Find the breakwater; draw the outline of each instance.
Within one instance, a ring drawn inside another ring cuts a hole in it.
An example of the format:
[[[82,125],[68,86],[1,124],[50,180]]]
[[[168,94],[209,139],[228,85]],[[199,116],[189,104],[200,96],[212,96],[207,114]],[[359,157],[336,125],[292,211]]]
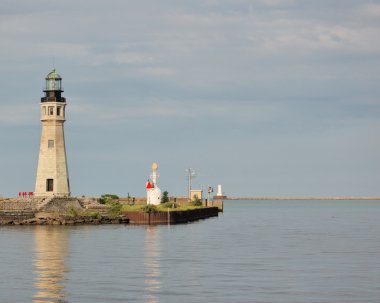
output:
[[[221,205],[217,203],[212,207],[204,207],[186,210],[182,210],[156,211],[150,213],[142,211],[128,211],[120,212],[120,209],[114,213],[111,205],[99,204],[97,199],[93,198],[44,198],[10,199],[0,199],[0,225],[69,225],[92,224],[173,224],[185,223],[202,219],[218,216]]]

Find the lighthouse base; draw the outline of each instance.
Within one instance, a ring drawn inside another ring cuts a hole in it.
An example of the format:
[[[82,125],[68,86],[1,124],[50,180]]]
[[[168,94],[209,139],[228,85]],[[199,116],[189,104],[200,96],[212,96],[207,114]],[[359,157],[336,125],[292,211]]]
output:
[[[158,205],[161,203],[161,191],[159,188],[155,187],[147,190],[147,204]]]

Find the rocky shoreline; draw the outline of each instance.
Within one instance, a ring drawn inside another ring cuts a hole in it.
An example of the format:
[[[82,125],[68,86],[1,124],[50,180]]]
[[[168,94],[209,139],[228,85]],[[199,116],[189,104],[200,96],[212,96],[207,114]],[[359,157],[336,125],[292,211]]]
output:
[[[77,216],[77,217],[49,215],[44,217],[39,217],[37,216],[32,218],[20,220],[16,219],[0,219],[0,225],[81,225],[85,224],[89,225],[112,224],[129,224],[129,219],[124,216],[111,217],[103,215],[97,218],[89,216]]]
[[[0,200],[0,225],[57,225],[104,224],[125,224],[129,223],[129,219],[124,216],[118,215],[111,215],[107,213],[109,208],[105,205],[99,204],[96,198],[29,198],[25,199],[15,198],[9,198]]]

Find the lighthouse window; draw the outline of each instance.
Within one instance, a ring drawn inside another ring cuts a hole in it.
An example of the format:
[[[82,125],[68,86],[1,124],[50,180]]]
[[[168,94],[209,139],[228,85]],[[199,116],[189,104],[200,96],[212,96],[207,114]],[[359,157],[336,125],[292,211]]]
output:
[[[54,107],[50,107],[48,108],[49,114],[50,115],[54,115]]]
[[[48,140],[48,148],[54,148],[54,140]]]
[[[60,116],[61,114],[61,107],[57,107],[57,116]]]
[[[49,192],[53,191],[53,181],[55,180],[51,179],[47,179],[46,182],[46,191]]]
[[[42,114],[45,115],[46,115],[46,108],[44,105],[42,108]]]

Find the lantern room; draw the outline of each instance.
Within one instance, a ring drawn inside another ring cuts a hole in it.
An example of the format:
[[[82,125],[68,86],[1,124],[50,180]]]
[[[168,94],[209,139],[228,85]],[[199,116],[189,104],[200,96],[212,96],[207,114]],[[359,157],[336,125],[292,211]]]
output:
[[[46,84],[44,89],[45,95],[45,97],[41,98],[41,102],[65,102],[65,98],[61,97],[61,93],[63,92],[62,82],[62,78],[61,77],[58,73],[55,68],[45,77]]]
[[[46,83],[45,90],[43,91],[54,91],[59,90],[57,91],[62,91],[61,83],[62,79],[58,73],[55,68],[45,77]]]

